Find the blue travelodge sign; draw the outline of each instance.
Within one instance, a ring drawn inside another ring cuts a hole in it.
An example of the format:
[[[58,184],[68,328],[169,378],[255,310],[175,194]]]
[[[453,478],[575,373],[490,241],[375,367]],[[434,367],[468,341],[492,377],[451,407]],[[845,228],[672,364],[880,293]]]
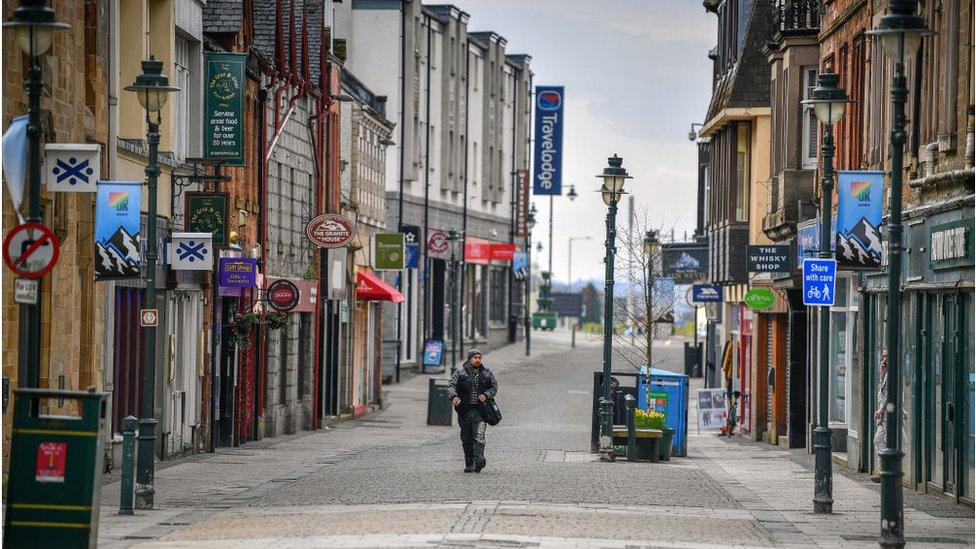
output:
[[[534,170],[533,179],[533,195],[561,195],[561,172],[564,99],[564,86],[537,86],[535,96]]]

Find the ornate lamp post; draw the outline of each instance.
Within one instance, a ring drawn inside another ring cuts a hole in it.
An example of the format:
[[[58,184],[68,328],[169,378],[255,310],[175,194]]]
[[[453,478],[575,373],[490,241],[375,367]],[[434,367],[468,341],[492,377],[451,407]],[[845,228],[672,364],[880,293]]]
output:
[[[658,231],[654,230],[647,231],[643,242],[644,246],[644,250],[647,257],[647,285],[646,290],[647,294],[646,309],[648,337],[647,359],[649,368],[653,367],[652,354],[652,348],[654,323],[653,306],[654,277],[655,257],[660,248],[660,243]]]
[[[526,237],[526,271],[524,319],[525,343],[525,352],[526,356],[530,356],[531,348],[531,324],[530,305],[532,280],[531,269],[531,233],[536,224],[536,220],[537,208],[533,202],[528,213],[527,220],[528,231]]]
[[[801,102],[812,107],[816,116],[823,126],[822,152],[823,164],[820,241],[819,258],[829,258],[833,255],[831,251],[832,235],[830,224],[834,183],[833,158],[835,149],[833,141],[832,126],[843,116],[846,104],[850,102],[845,91],[838,87],[839,75],[832,73],[823,73],[818,76],[818,86],[813,90],[811,99]],[[819,313],[819,324],[818,413],[818,426],[814,429],[815,476],[814,513],[832,513],[832,479],[831,430],[828,426],[829,388],[829,307],[821,306]]]
[[[43,89],[42,71],[38,59],[50,49],[54,31],[69,29],[69,24],[55,22],[55,12],[47,7],[44,0],[22,0],[21,5],[15,9],[9,21],[4,23],[2,27],[13,29],[20,49],[30,59],[25,87],[28,97],[28,213],[27,222],[40,222],[42,218],[40,202],[41,182],[41,161],[40,152],[42,129],[40,115],[40,100]],[[39,383],[40,362],[41,305],[39,298],[36,304],[20,304],[19,309],[19,358],[18,385],[22,387],[37,387]]]
[[[148,200],[147,225],[147,239],[145,309],[156,309],[156,275],[158,254],[157,245],[157,179],[160,172],[158,163],[159,127],[161,120],[160,111],[168,98],[168,93],[180,90],[169,85],[168,78],[162,74],[163,62],[151,57],[141,62],[143,73],[137,76],[134,84],[126,87],[126,91],[135,92],[146,113],[148,154],[148,160],[146,168]],[[142,389],[142,408],[139,425],[136,480],[136,509],[152,509],[154,504],[154,461],[156,421],[154,414],[155,346],[156,327],[145,327],[144,332],[144,359]],[[155,121],[151,118],[155,112]]]
[[[612,355],[614,270],[617,206],[622,196],[625,182],[631,177],[622,166],[622,159],[616,155],[608,159],[608,166],[597,177],[602,178],[603,182],[600,192],[604,203],[609,207],[606,219],[605,294],[602,394],[600,401],[600,427],[599,450],[604,460],[613,461],[612,430],[611,369]]]
[[[903,64],[916,56],[923,37],[936,34],[925,27],[925,20],[917,14],[918,4],[916,0],[890,0],[888,13],[882,17],[878,26],[867,33],[879,39],[883,52],[895,63],[891,87],[892,106],[890,198],[888,228],[888,287],[887,296],[888,400],[884,413],[886,430],[885,447],[880,453],[881,469],[881,520],[879,543],[881,547],[903,547],[905,543],[902,480],[901,420],[902,416],[901,387],[901,302],[900,285],[902,262],[902,209],[903,157],[906,138],[905,125],[905,106],[908,93]]]

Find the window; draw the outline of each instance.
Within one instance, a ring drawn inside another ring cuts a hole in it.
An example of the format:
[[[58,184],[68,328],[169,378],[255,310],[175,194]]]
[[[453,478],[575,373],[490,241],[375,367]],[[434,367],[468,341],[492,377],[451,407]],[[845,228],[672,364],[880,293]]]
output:
[[[831,309],[830,322],[829,361],[830,367],[829,394],[829,421],[849,425],[853,383],[853,375],[859,351],[856,335],[859,307],[859,295],[855,290],[855,281],[849,277],[839,277],[836,287],[835,304]]]
[[[175,41],[175,86],[179,86],[179,91],[175,93],[174,102],[175,127],[172,133],[172,144],[173,152],[177,160],[182,162],[188,155],[190,129],[189,125],[190,97],[190,50],[191,46],[188,40],[177,34]]]
[[[749,123],[740,123],[736,125],[737,134],[736,143],[735,181],[736,185],[736,221],[745,222],[749,221],[750,183],[750,140]]]
[[[801,138],[802,144],[801,156],[802,166],[805,169],[815,169],[817,164],[817,149],[819,125],[812,108],[803,104],[802,127],[802,134]],[[804,99],[811,99],[813,90],[816,85],[818,71],[816,67],[803,67],[803,74]]]
[[[506,271],[492,268],[489,272],[489,317],[491,324],[495,325],[500,324],[504,324],[506,320]]]

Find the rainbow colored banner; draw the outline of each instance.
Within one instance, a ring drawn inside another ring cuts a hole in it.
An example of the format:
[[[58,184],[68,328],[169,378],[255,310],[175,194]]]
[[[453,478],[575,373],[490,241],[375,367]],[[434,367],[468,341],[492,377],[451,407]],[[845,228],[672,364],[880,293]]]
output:
[[[142,182],[116,181],[103,181],[98,183],[96,204],[95,243],[95,281],[141,277],[140,211]]]
[[[838,176],[838,206],[837,225],[835,231],[836,256],[838,268],[844,270],[871,270],[880,269],[882,248],[880,227],[882,218],[882,197],[884,173],[879,171],[839,171]]]

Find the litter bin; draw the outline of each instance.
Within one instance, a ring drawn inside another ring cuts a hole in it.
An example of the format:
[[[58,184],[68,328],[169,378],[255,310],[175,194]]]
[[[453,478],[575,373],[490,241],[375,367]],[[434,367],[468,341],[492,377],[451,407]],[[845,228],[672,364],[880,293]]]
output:
[[[99,502],[103,461],[103,439],[106,393],[33,389],[14,390],[14,406],[3,545],[10,548],[37,547],[39,543],[48,547],[96,547],[98,534]],[[46,413],[54,402],[77,410],[78,416],[51,415]]]
[[[452,425],[453,407],[448,396],[449,379],[437,379],[431,378],[429,381],[427,420],[427,425],[441,425],[448,426]]]
[[[688,376],[656,368],[650,368],[650,397],[654,408],[665,413],[665,426],[675,430],[673,441],[673,456],[685,456],[687,452]],[[638,407],[642,409],[648,409],[647,393],[643,389],[645,376],[647,375],[647,367],[642,367],[638,379]]]

